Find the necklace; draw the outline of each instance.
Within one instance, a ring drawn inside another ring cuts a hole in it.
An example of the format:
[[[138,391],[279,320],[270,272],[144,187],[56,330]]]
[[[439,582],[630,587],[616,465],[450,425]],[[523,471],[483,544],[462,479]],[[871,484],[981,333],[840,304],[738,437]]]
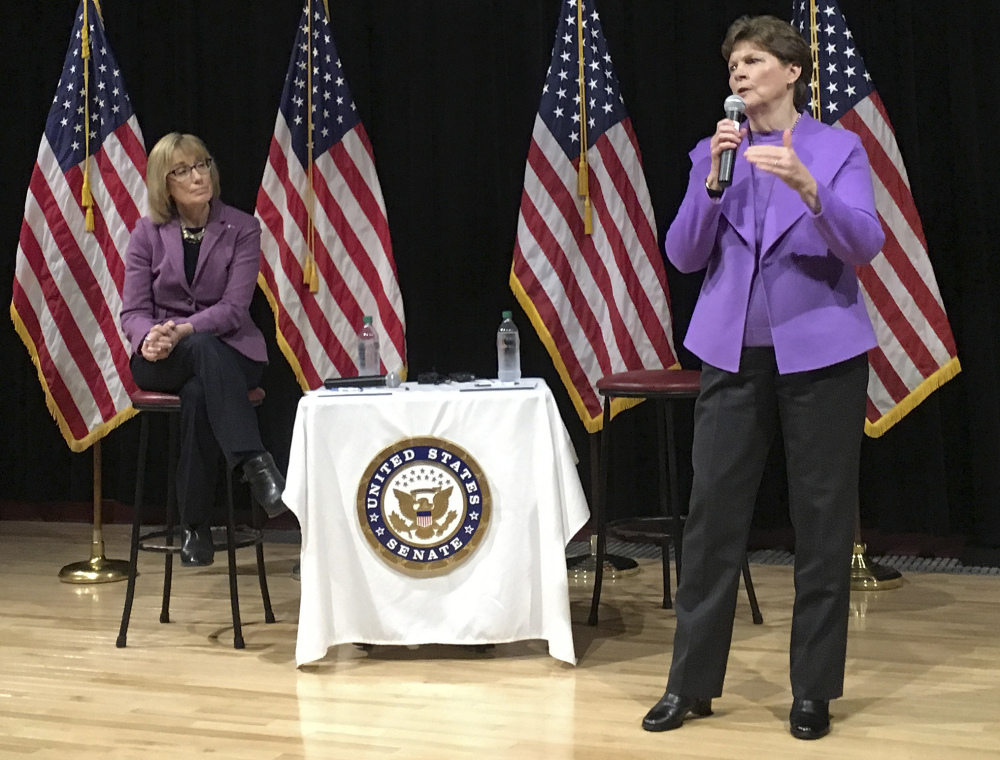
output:
[[[790,129],[793,132],[800,120],[803,113],[803,111],[799,111]],[[749,126],[748,122],[748,144],[753,146],[753,130]],[[773,131],[779,131],[783,132],[785,130],[770,130]]]
[[[190,228],[182,226],[181,231],[184,242],[191,243],[200,243],[204,235],[205,229],[204,227]]]

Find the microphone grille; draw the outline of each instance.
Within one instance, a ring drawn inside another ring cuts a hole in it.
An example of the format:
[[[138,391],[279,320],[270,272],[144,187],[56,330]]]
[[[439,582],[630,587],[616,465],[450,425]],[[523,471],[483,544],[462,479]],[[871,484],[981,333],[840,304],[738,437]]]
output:
[[[744,113],[745,107],[745,101],[739,96],[734,94],[727,97],[724,103],[724,109],[727,114],[734,111],[740,114]]]

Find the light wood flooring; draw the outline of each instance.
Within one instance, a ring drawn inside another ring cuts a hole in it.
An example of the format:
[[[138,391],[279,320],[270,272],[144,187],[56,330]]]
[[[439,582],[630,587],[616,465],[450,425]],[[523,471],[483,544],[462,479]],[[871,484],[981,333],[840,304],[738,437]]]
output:
[[[483,654],[457,647],[377,648],[369,654],[348,646],[336,648],[320,663],[298,669],[293,664],[299,587],[289,574],[297,546],[267,545],[269,579],[277,624],[264,625],[250,551],[240,552],[245,651],[233,650],[224,554],[212,568],[175,570],[171,625],[158,623],[162,558],[144,554],[127,649],[114,648],[126,584],[75,586],[58,582],[59,567],[89,557],[88,525],[0,522],[0,758],[208,758],[415,759],[490,758],[593,759],[913,758],[1000,758],[1000,578],[911,573],[900,590],[855,595],[853,599],[846,694],[832,705],[833,733],[819,742],[799,742],[788,735],[787,649],[792,589],[790,567],[752,566],[765,624],[753,627],[745,595],[741,592],[725,694],[712,717],[688,721],[680,731],[648,734],[638,727],[643,713],[661,696],[669,660],[674,613],[659,608],[659,564],[644,563],[642,573],[607,586],[597,629],[586,626],[590,588],[570,588],[579,666],[571,667],[550,658],[541,642],[501,645]],[[110,526],[105,531],[108,558],[128,557],[125,526]]]

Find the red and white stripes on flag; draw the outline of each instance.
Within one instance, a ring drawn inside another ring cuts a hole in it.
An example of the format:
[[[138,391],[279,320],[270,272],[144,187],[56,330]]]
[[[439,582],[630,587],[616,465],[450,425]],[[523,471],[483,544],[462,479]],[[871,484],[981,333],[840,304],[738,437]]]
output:
[[[88,33],[84,35],[84,3],[80,5],[56,96],[49,114],[29,186],[19,240],[10,313],[16,329],[34,361],[49,409],[71,450],[82,451],[134,414],[128,394],[135,389],[128,365],[128,345],[118,326],[124,275],[124,255],[131,230],[146,209],[145,167],[146,157],[142,136],[93,1],[87,0]],[[90,221],[84,201],[86,185],[92,198]],[[89,80],[85,86],[84,68],[89,69]]]
[[[839,125],[859,135],[870,158],[877,210],[887,239],[881,254],[870,265],[857,269],[869,314],[876,331],[878,346],[869,352],[870,370],[866,426],[867,434],[877,438],[937,388],[961,370],[956,347],[929,257],[921,223],[910,190],[906,173],[887,114],[877,93],[873,92],[838,121]]]
[[[588,432],[602,429],[602,402],[595,385],[604,375],[628,370],[676,367],[665,264],[656,239],[656,228],[636,137],[625,109],[594,3],[581,0],[580,21],[575,0],[564,0],[560,23],[529,150],[510,283],[513,290],[548,351]],[[579,192],[580,141],[587,140],[587,178],[590,212]],[[632,404],[619,398],[612,407],[612,413]],[[580,85],[580,47],[583,51],[583,96]],[[586,216],[592,217],[592,234],[586,234]],[[581,129],[581,102],[586,116],[585,129]],[[585,44],[580,45],[579,27]]]
[[[318,388],[328,377],[349,377],[358,375],[356,343],[364,315],[372,315],[379,337],[383,371],[396,371],[405,376],[405,320],[384,205],[370,142],[358,116],[335,47],[323,0],[307,1],[290,62],[262,183],[257,198],[256,214],[263,225],[260,282],[275,314],[277,339],[303,390]]]
[[[890,120],[835,0],[823,0],[821,7],[813,0],[793,0],[793,22],[814,50],[813,112],[826,123],[858,133],[871,163],[876,206],[886,238],[882,252],[871,264],[857,269],[868,312],[875,328],[878,346],[869,352],[870,367],[866,427],[868,436],[879,437],[937,388],[961,371],[955,344],[927,250],[927,245]]]

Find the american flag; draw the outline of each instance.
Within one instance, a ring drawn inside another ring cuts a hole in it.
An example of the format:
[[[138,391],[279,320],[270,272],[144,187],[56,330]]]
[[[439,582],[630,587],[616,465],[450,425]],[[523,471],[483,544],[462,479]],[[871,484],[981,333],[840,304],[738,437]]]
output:
[[[604,375],[625,370],[667,368],[676,365],[665,264],[657,243],[656,227],[637,140],[623,100],[593,0],[564,0],[552,55],[529,148],[510,283],[552,359],[587,430],[594,433],[602,427],[602,404],[595,385]],[[593,225],[592,235],[585,232],[586,200],[577,193],[582,139],[586,139],[587,180]],[[584,97],[581,102],[579,27],[582,31]]]
[[[364,315],[371,315],[379,336],[382,365],[388,371],[406,371],[404,314],[383,199],[376,172],[372,148],[351,95],[334,42],[324,0],[309,0],[304,8],[290,62],[256,208],[263,229],[260,283],[275,313],[278,342],[304,390],[320,387],[325,378],[358,375],[356,343]]]
[[[11,311],[12,319],[34,362],[50,410],[71,450],[82,451],[132,415],[128,392],[136,390],[128,367],[128,345],[118,326],[124,273],[124,256],[130,233],[147,206],[145,184],[146,155],[142,136],[94,1],[86,0],[79,7],[55,98],[49,113],[29,185],[18,245]],[[90,213],[82,199],[91,194]]]
[[[891,123],[836,1],[793,0],[793,23],[813,49],[813,113],[824,122],[858,133],[871,163],[877,210],[887,239],[882,252],[871,264],[857,269],[869,315],[876,330],[878,346],[869,352],[870,363],[866,431],[873,438],[881,435],[933,391],[960,371],[956,348],[930,261],[920,219],[912,197],[907,176]]]

